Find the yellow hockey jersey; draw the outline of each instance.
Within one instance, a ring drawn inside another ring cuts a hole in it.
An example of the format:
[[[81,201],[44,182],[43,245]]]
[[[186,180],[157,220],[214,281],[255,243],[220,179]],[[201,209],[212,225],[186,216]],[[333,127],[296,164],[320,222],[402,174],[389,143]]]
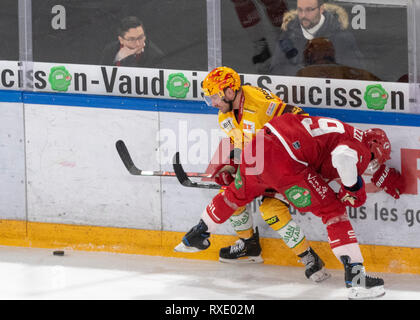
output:
[[[272,93],[261,88],[247,85],[243,85],[242,88],[241,104],[239,113],[240,120],[238,121],[233,111],[226,113],[219,112],[218,117],[220,127],[230,138],[234,148],[243,149],[243,146],[250,141],[263,126],[274,117],[285,113],[304,114],[304,112],[301,108],[284,103],[281,99]]]

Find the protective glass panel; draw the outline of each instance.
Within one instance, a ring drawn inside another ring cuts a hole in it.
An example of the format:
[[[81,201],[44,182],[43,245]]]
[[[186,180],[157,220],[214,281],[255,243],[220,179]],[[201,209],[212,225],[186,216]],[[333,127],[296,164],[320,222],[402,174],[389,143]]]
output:
[[[0,39],[2,44],[0,47],[0,60],[10,60],[17,61],[19,56],[19,39],[18,16],[18,0],[2,0],[0,3]]]
[[[415,33],[416,51],[414,59],[416,68],[416,75],[415,79],[417,83],[420,83],[420,4],[417,0],[415,3],[415,29]]]
[[[415,37],[416,49],[414,57],[414,61],[416,68],[416,74],[415,79],[417,83],[420,83],[420,2],[416,1],[414,9],[415,9],[414,13],[415,17]]]
[[[222,45],[222,57],[223,65],[232,67],[237,71],[243,73],[265,74],[269,73],[271,60],[276,41],[281,33],[281,26],[284,13],[287,12],[289,6],[288,1],[282,0],[275,1],[241,0],[233,0],[229,1],[221,1],[221,23]]]
[[[407,24],[407,5],[383,4],[370,1],[330,1],[321,6],[322,0],[260,0],[232,0],[222,2],[222,32],[223,64],[228,65],[244,73],[256,73],[289,76],[297,76],[378,81],[407,82],[408,67]]]
[[[409,9],[410,36],[411,43],[410,48],[411,48],[410,57],[410,75],[409,79],[410,83],[410,96],[411,110],[417,113],[420,113],[420,30],[420,3],[414,0],[408,4],[410,4]]]
[[[34,61],[101,65],[112,65],[132,67],[168,68],[196,70],[198,69],[207,70],[206,5],[205,0],[153,0],[146,1],[124,0],[120,1],[110,0],[32,0],[33,22],[33,55]]]

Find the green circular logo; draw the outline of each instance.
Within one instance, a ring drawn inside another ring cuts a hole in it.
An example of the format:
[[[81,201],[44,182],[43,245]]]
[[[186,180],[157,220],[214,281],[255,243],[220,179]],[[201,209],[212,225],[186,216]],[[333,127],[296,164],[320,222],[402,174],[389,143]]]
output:
[[[59,67],[55,67],[51,68],[50,72],[49,77],[48,79],[52,89],[56,91],[63,91],[63,92],[67,91],[69,86],[70,86],[72,78],[70,74],[64,66],[57,66]]]
[[[285,191],[285,194],[289,201],[293,203],[297,208],[307,207],[307,206],[311,205],[311,196],[310,191],[304,188],[295,185]]]
[[[177,73],[169,75],[166,85],[166,89],[167,88],[171,97],[180,98],[185,98],[188,92],[190,87],[190,83],[183,73]]]
[[[384,109],[387,102],[389,96],[385,89],[379,84],[375,85],[371,85],[367,86],[364,96],[364,99],[367,105],[367,108],[377,110],[382,110]]]
[[[238,188],[238,190],[243,187],[243,183],[242,178],[240,172],[240,167],[239,165],[236,173],[234,183],[237,190]]]

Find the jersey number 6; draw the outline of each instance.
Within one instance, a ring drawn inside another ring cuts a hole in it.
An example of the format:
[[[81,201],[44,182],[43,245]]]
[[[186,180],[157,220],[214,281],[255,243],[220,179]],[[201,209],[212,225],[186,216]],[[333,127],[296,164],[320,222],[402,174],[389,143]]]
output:
[[[320,136],[321,135],[331,133],[344,133],[345,131],[343,124],[336,120],[327,118],[319,118],[317,119],[317,123],[313,123],[311,118],[304,118],[301,122],[302,124],[312,137]]]

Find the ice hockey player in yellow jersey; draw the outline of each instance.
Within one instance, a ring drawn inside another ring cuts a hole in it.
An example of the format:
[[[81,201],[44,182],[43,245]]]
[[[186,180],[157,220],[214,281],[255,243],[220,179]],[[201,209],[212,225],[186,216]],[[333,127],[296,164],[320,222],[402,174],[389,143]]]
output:
[[[202,86],[207,104],[219,109],[218,119],[221,129],[228,135],[233,146],[229,164],[221,164],[215,167],[214,177],[216,182],[222,185],[228,185],[234,181],[234,174],[240,162],[240,154],[243,146],[253,138],[258,130],[262,129],[264,125],[274,117],[287,113],[305,113],[301,108],[284,103],[279,97],[261,88],[248,85],[241,85],[239,74],[229,67],[217,67],[206,76]],[[305,265],[305,274],[308,279],[319,282],[329,278],[329,273],[325,270],[323,262],[307,241],[303,231],[297,223],[292,220],[289,210],[289,206],[285,199],[278,199],[277,195],[272,197],[268,196],[264,197],[259,208],[263,219],[279,234],[289,248],[297,255],[299,260]],[[219,256],[220,262],[237,263],[243,262],[252,263],[263,262],[259,240],[258,228],[254,229],[252,214],[244,207],[240,207],[229,220],[240,239],[234,244],[220,250]]]

